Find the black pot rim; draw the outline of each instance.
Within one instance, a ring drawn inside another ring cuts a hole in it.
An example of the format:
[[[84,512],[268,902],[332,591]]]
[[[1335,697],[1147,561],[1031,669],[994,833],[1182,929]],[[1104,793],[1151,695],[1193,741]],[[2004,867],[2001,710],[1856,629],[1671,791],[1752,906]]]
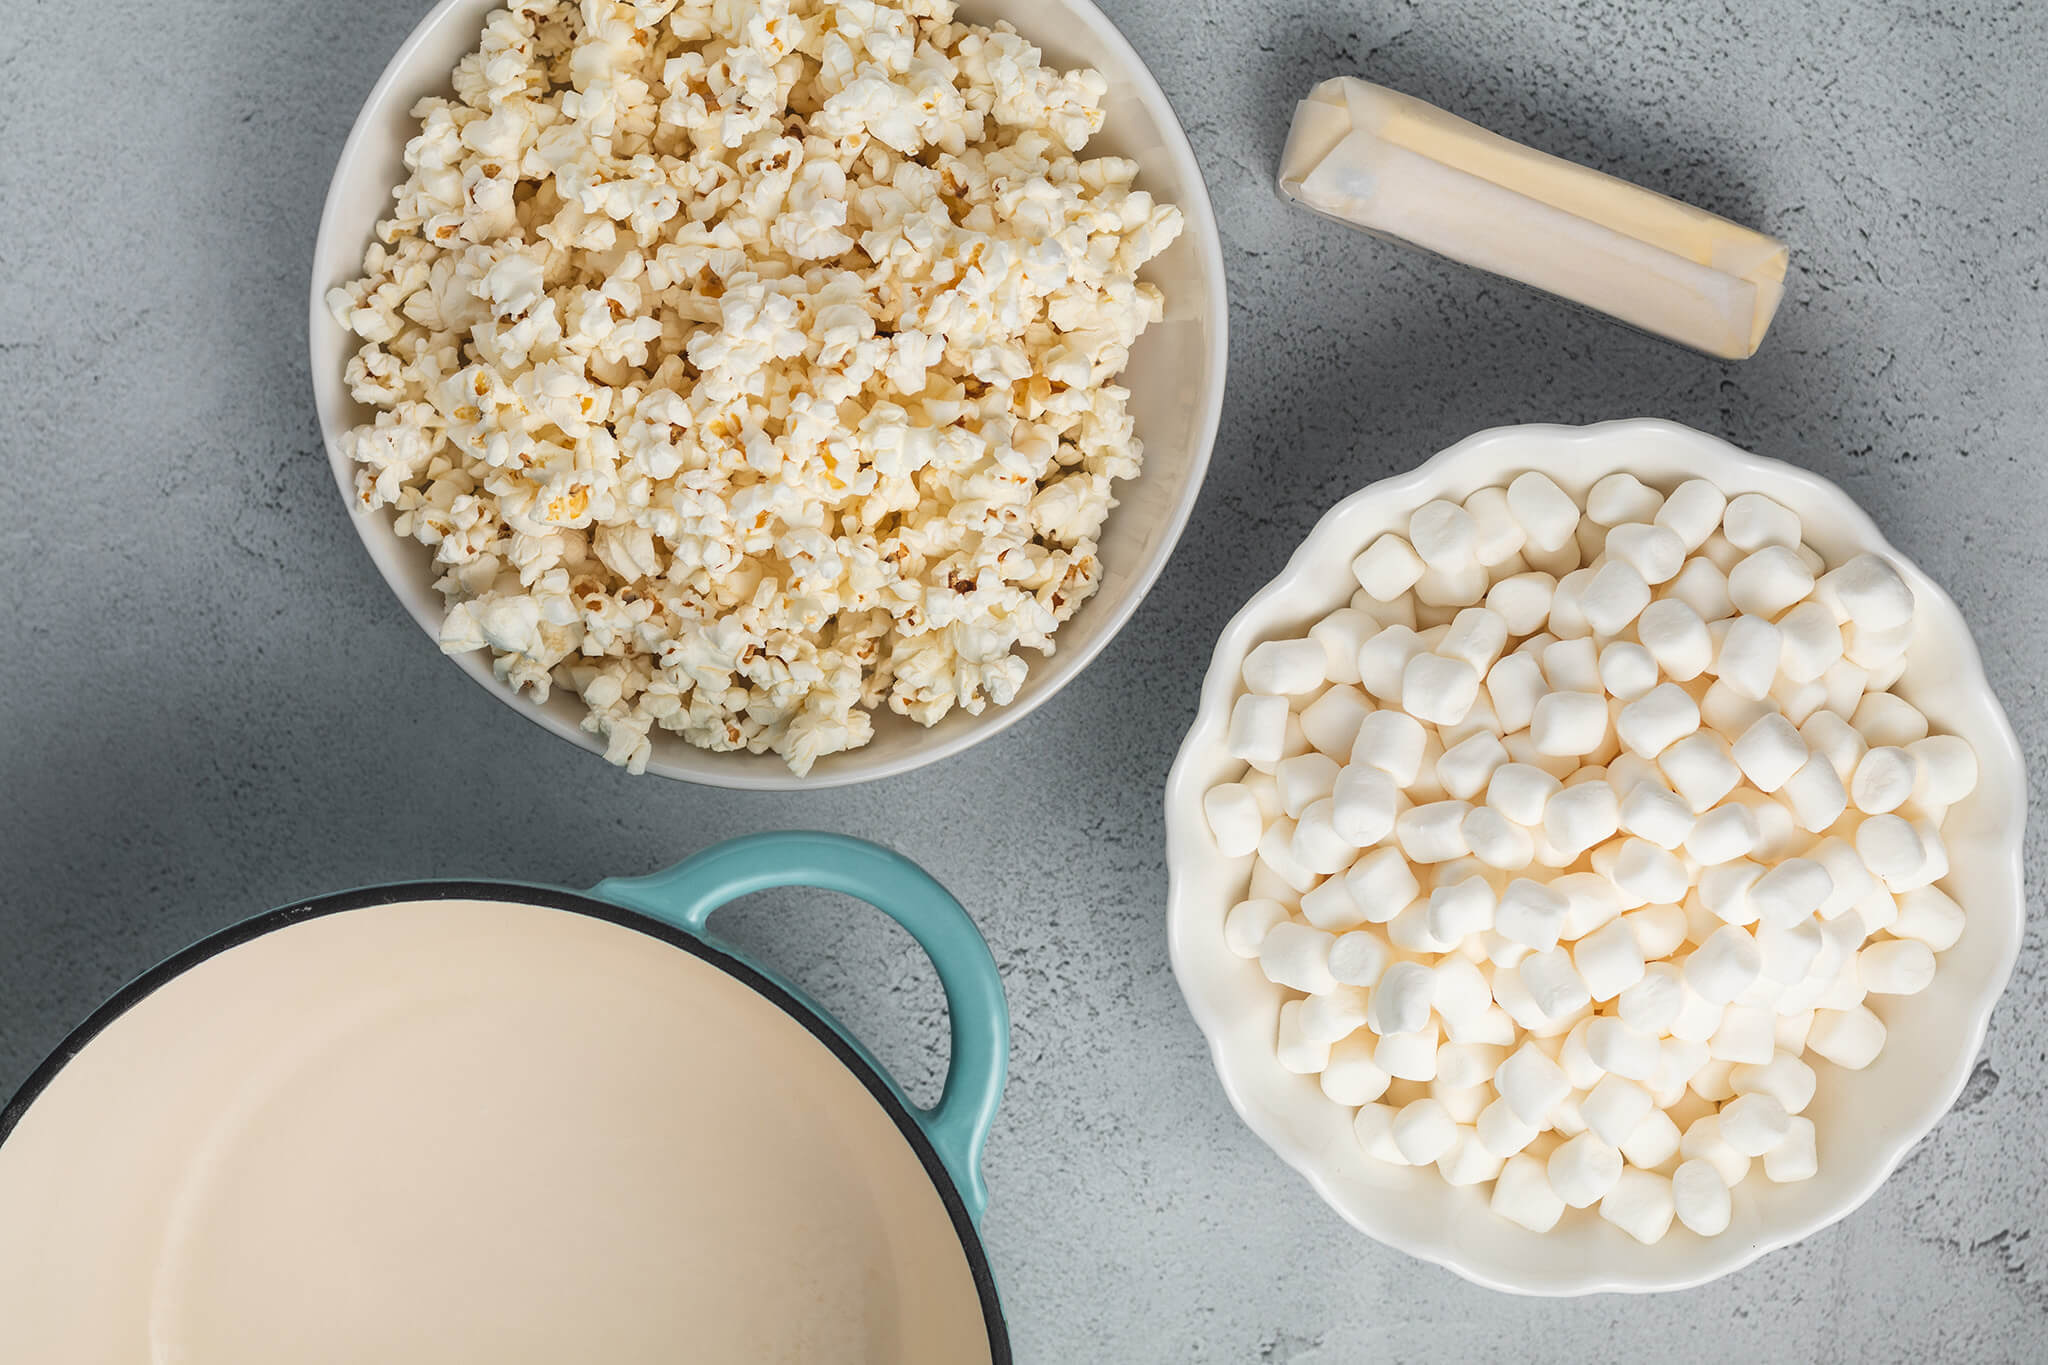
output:
[[[150,995],[204,962],[271,933],[320,917],[411,901],[470,900],[516,902],[584,916],[628,928],[690,954],[737,979],[799,1023],[853,1073],[896,1126],[940,1196],[968,1263],[987,1331],[993,1365],[1011,1365],[1012,1353],[1004,1317],[981,1238],[953,1181],[924,1132],[888,1082],[816,1011],[742,960],[681,929],[634,910],[575,891],[520,883],[476,880],[429,880],[385,885],[329,894],[275,908],[212,934],[170,956],[126,983],[66,1036],[0,1110],[0,1153],[23,1117],[52,1082],[100,1033]]]

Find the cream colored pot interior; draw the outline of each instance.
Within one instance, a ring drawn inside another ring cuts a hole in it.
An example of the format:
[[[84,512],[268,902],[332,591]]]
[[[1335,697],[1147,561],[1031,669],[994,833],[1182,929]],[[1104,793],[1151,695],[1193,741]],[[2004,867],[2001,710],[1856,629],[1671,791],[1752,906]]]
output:
[[[198,963],[118,1016],[57,1073],[0,1149],[0,1360],[93,1365],[360,1365],[556,1362],[988,1361],[991,1338],[959,1230],[911,1145],[858,1076],[802,1024],[743,982],[687,951],[620,924],[534,905],[427,900],[354,909],[286,925]]]

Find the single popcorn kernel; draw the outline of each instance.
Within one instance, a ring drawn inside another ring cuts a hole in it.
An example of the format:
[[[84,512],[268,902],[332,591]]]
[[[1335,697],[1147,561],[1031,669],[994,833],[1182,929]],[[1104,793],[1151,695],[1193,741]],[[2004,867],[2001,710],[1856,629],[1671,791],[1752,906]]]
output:
[[[349,369],[350,391],[377,414],[342,438],[365,509],[393,508],[395,530],[431,547],[448,609],[444,650],[490,649],[499,679],[543,698],[556,686],[579,694],[610,760],[641,772],[662,730],[706,749],[776,753],[801,775],[823,757],[868,743],[882,705],[923,725],[1011,702],[1058,629],[1101,585],[1098,540],[1121,483],[1139,475],[1143,453],[1118,376],[1165,300],[1138,272],[1182,231],[1181,212],[1135,187],[1135,162],[1081,154],[1102,123],[1107,83],[1094,71],[1057,71],[1018,33],[955,22],[951,0],[822,0],[793,9],[777,0],[525,0],[488,17],[478,51],[453,73],[454,97],[422,100],[403,183],[356,280],[328,295],[334,317],[364,341]]]

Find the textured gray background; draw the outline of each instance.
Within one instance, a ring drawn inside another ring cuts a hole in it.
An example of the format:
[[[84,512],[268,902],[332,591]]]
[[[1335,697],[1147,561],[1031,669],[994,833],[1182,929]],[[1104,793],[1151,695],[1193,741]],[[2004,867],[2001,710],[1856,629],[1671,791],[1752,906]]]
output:
[[[1872,1201],[1844,1223],[1707,1289],[1652,1299],[1530,1303],[1485,1292],[1354,1235],[1231,1115],[1166,968],[1159,791],[1215,631],[1337,497],[1493,423],[1667,415],[1838,479],[1963,606],[2036,773],[2043,771],[2048,407],[2043,311],[2048,10],[2033,4],[1329,3],[1274,7],[1248,0],[1106,0],[1187,121],[1216,201],[1233,289],[1233,380],[1213,472],[1183,548],[1136,620],[1084,677],[1019,727],[940,769],[862,789],[789,797],[731,795],[624,775],[513,716],[450,667],[400,612],[352,535],[320,453],[304,361],[304,282],[323,186],[359,101],[426,1],[197,0],[148,6],[8,0],[0,54],[0,368],[5,509],[0,572],[0,1095],[122,979],[200,934],[295,896],[378,880],[475,873],[577,884],[659,866],[725,834],[808,825],[885,840],[924,862],[974,910],[1004,968],[1017,1024],[1011,1088],[989,1151],[988,1243],[1023,1361],[1619,1360],[1688,1347],[1730,1359],[2048,1359],[2048,1255],[2036,1242],[2048,1173],[2048,981],[2041,944],[2039,829],[2029,840],[2032,915],[2025,952],[1965,1099]],[[1717,364],[1281,206],[1269,186],[1292,103],[1316,78],[1356,72],[1790,240],[1795,269],[1777,326],[1755,361]],[[823,898],[743,907],[734,932],[795,971],[928,1094],[944,1057],[936,982],[899,932]]]

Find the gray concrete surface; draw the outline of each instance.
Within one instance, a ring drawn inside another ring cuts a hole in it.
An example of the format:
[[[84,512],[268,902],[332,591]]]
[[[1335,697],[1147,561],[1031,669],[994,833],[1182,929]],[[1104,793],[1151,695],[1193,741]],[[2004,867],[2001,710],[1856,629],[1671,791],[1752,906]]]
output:
[[[1159,790],[1215,631],[1335,498],[1498,422],[1667,415],[1834,477],[1962,604],[2037,774],[2048,769],[2044,327],[2048,10],[2033,4],[1410,3],[1105,0],[1183,113],[1211,183],[1233,280],[1234,378],[1213,473],[1184,546],[1138,618],[1086,676],[1021,726],[943,768],[868,788],[794,797],[732,796],[617,773],[489,701],[404,620],[347,526],[320,453],[303,355],[303,282],[324,183],[359,101],[426,1],[193,0],[154,6],[11,0],[0,47],[0,371],[6,513],[0,574],[0,1095],[122,979],[200,934],[297,895],[374,881],[471,873],[577,884],[661,865],[721,836],[774,826],[823,826],[889,842],[923,861],[975,911],[1005,969],[1016,1022],[1013,1081],[990,1150],[987,1237],[1022,1361],[1630,1360],[1678,1351],[1767,1361],[2047,1360],[2048,988],[2041,938],[2039,825],[2029,836],[2032,917],[2024,956],[1963,1103],[1848,1221],[1709,1288],[1646,1300],[1521,1301],[1480,1290],[1356,1236],[1233,1118],[1166,967]],[[1283,207],[1269,187],[1292,101],[1317,78],[1356,72],[1789,239],[1796,264],[1783,314],[1758,359],[1718,364]],[[928,1094],[944,1057],[936,983],[900,934],[824,898],[781,897],[735,911],[736,933],[809,983]]]

